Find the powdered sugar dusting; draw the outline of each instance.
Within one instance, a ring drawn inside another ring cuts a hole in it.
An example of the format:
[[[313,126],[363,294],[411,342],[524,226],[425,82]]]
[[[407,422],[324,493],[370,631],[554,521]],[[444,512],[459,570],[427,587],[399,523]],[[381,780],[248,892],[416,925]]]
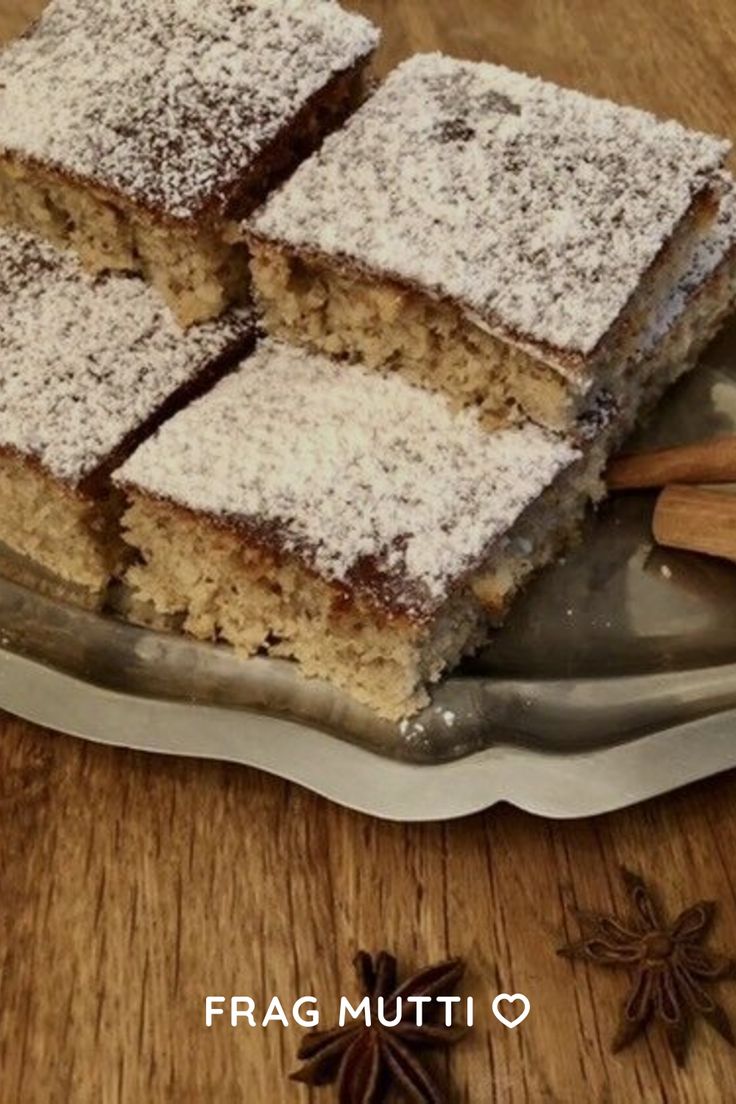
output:
[[[0,233],[0,444],[37,459],[54,476],[74,484],[90,474],[178,388],[198,376],[205,367],[236,343],[243,346],[253,327],[250,310],[243,308],[232,312],[222,320],[182,332],[162,305],[158,295],[137,277],[111,276],[95,280],[82,272],[75,260],[26,234],[12,231]]]
[[[399,603],[425,608],[438,604],[461,575],[474,567],[521,513],[579,454],[574,445],[531,424],[487,434],[471,412],[453,413],[443,397],[416,388],[397,376],[386,378],[356,366],[345,365],[268,341],[232,375],[206,396],[175,417],[137,451],[114,478],[208,515],[261,527],[284,548],[300,554],[325,578],[353,585],[366,566],[389,582],[386,588]]]
[[[657,119],[646,113],[599,100],[493,65],[459,61],[436,54],[414,57],[396,69],[379,92],[251,218],[253,233],[422,287],[427,293],[456,300],[503,336],[521,338],[576,354],[589,354],[603,338],[637,288],[643,275],[728,151],[728,143]]]
[[[0,147],[50,163],[84,178],[92,178],[133,198],[164,209],[169,215],[186,218],[234,183],[310,98],[336,73],[346,70],[374,49],[378,35],[370,22],[326,0],[52,0],[33,34],[10,45],[0,57]]]

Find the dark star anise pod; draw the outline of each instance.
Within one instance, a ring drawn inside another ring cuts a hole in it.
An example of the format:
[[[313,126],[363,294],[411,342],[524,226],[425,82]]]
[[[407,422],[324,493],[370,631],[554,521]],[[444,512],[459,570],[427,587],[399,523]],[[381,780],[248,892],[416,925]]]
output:
[[[444,1025],[444,1009],[434,1004],[423,1004],[424,1023],[417,1027],[416,1003],[406,1003],[409,996],[452,996],[465,970],[464,962],[456,959],[425,968],[397,986],[397,962],[392,955],[382,951],[374,960],[368,953],[360,951],[354,961],[362,996],[369,998],[372,1012],[370,1027],[362,1020],[350,1021],[342,1027],[309,1032],[303,1038],[297,1057],[304,1063],[291,1079],[313,1086],[337,1083],[339,1104],[380,1104],[391,1087],[400,1090],[410,1104],[443,1104],[444,1097],[417,1054],[421,1049],[453,1045],[466,1034],[463,1027]],[[384,998],[384,1018],[391,1022],[398,1013],[398,998],[402,997],[401,1018],[395,1026],[385,1027],[377,1021],[378,999]]]
[[[622,876],[633,906],[633,917],[626,921],[610,916],[593,913],[577,913],[584,939],[559,949],[558,953],[569,958],[586,960],[598,965],[628,967],[636,972],[625,1002],[620,1025],[612,1044],[612,1051],[617,1052],[630,1044],[653,1019],[663,1028],[676,1063],[683,1066],[694,1020],[700,1015],[732,1046],[736,1045],[728,1015],[704,988],[708,983],[736,976],[736,961],[702,947],[715,915],[715,903],[702,901],[685,910],[671,923],[667,923],[642,878],[622,868]]]

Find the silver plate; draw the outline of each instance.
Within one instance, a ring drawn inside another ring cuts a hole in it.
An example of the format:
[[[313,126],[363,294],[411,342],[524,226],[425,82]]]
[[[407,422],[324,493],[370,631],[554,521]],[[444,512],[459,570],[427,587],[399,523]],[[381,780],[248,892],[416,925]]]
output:
[[[446,819],[471,813],[503,800],[550,817],[573,817],[608,812],[736,765],[736,568],[728,562],[653,548],[649,536],[652,495],[639,494],[615,498],[589,523],[585,541],[563,563],[548,571],[530,588],[485,653],[437,688],[431,706],[408,726],[389,725],[326,684],[303,680],[290,663],[263,658],[241,661],[226,649],[71,606],[51,590],[40,594],[14,571],[0,581],[0,707],[37,723],[92,740],[149,751],[230,760],[272,772],[362,812],[398,820]],[[673,393],[641,443],[658,446],[736,430],[736,324],[711,349],[697,372]]]

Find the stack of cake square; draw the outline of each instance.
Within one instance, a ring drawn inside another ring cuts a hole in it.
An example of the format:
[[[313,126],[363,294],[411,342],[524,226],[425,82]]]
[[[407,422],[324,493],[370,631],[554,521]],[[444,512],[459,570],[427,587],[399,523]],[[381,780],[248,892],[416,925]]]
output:
[[[88,478],[114,502],[104,573],[118,574],[160,613],[183,615],[184,627],[199,638],[227,640],[246,656],[262,651],[299,660],[303,673],[330,680],[390,719],[407,716],[427,703],[430,683],[485,641],[522,584],[574,539],[587,506],[603,496],[602,472],[609,454],[670,383],[695,363],[731,308],[736,290],[736,199],[724,166],[727,142],[495,66],[431,55],[411,58],[356,112],[358,74],[376,42],[372,27],[328,0],[179,1],[174,9],[133,3],[108,29],[97,1],[52,0],[50,16],[0,62],[0,215],[76,249],[87,266],[143,273],[186,324],[213,315],[247,294],[246,257],[267,337],[232,371],[229,350],[254,332],[247,307],[187,333],[177,350],[194,377],[215,357],[224,378],[161,425],[119,466],[118,440],[131,441],[129,428],[96,452],[57,444],[58,424],[28,383],[0,398],[0,445],[56,477]],[[70,370],[78,387],[101,358],[105,380],[119,353],[96,342]],[[28,351],[28,306],[19,332],[0,330],[6,349]],[[171,355],[158,320],[153,344],[157,380]],[[45,98],[55,89],[63,100],[62,127],[51,123]],[[47,355],[37,385],[57,411]],[[127,502],[121,525],[132,563],[119,553],[120,495]],[[129,323],[116,336],[125,348],[141,348]],[[82,403],[93,426],[109,400]],[[93,290],[130,283],[129,276],[107,275]],[[18,429],[29,419],[43,427],[39,439]],[[10,300],[31,281],[16,276]],[[284,180],[309,146],[316,151]],[[160,409],[152,387],[143,407]],[[122,61],[112,47],[123,36]]]
[[[111,578],[122,573],[133,552],[121,537],[122,496],[111,487],[110,474],[155,427],[214,382],[253,348],[255,328],[249,293],[247,246],[234,239],[236,226],[361,99],[364,70],[379,37],[373,25],[329,0],[271,0],[267,3],[179,0],[51,0],[38,23],[0,53],[0,264],[0,541],[102,601]]]

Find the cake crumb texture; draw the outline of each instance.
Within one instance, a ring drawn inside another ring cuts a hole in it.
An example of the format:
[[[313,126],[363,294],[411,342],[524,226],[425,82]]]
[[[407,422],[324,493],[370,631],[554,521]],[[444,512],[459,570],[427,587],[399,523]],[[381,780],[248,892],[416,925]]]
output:
[[[77,494],[28,459],[0,450],[0,541],[22,556],[27,557],[51,572],[58,578],[77,585],[89,594],[103,594],[111,577],[121,571],[131,556],[131,551],[124,543],[119,522],[122,505],[120,495],[109,489],[94,499]]]
[[[155,287],[183,328],[219,316],[231,302],[247,303],[250,290],[247,246],[227,241],[224,225],[161,222],[128,202],[115,204],[97,192],[36,165],[0,157],[0,223],[39,236],[58,248],[74,250],[86,270],[93,275],[110,271],[142,275]]]
[[[420,709],[428,701],[427,684],[437,680],[448,664],[453,665],[484,639],[482,608],[466,596],[452,600],[432,624],[421,626],[400,617],[384,618],[360,601],[342,602],[339,589],[312,573],[293,555],[275,555],[245,540],[240,533],[214,525],[206,518],[132,490],[124,520],[126,538],[140,556],[125,576],[138,598],[163,614],[183,615],[184,630],[202,640],[226,640],[244,657],[260,652],[297,660],[304,676],[327,679],[391,720]]]

